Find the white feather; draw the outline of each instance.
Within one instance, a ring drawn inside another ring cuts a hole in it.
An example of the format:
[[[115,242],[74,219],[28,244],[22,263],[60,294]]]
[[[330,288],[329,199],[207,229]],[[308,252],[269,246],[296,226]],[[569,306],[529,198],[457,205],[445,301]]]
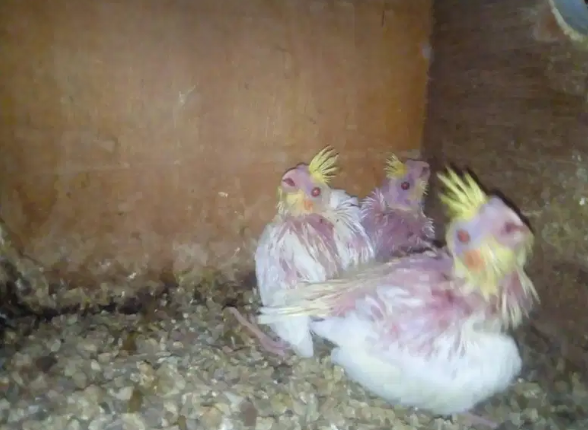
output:
[[[326,213],[326,217],[330,219],[336,227],[337,243],[339,255],[345,271],[356,266],[368,263],[374,259],[375,252],[370,240],[361,222],[361,209],[357,198],[349,195],[344,190],[336,189],[332,189],[330,200],[331,207],[336,210],[332,213],[335,217],[331,218],[331,213]]]
[[[425,409],[443,415],[466,412],[485,399],[507,388],[522,369],[522,361],[514,340],[502,333],[479,330],[474,319],[464,326],[452,326],[446,332],[434,339],[429,354],[396,342],[385,341],[385,329],[381,325],[382,320],[374,316],[373,312],[386,312],[387,303],[381,301],[392,299],[383,295],[381,290],[377,296],[363,300],[356,309],[342,317],[334,317],[311,323],[311,329],[319,336],[327,339],[337,345],[331,356],[333,363],[343,367],[348,377],[361,385],[369,391],[393,404]],[[416,320],[413,329],[416,338],[421,328]],[[397,297],[410,307],[410,303]]]
[[[257,281],[261,300],[264,306],[278,306],[283,304],[278,292],[294,287],[301,282],[322,282],[338,274],[353,265],[373,259],[373,251],[366,234],[361,225],[358,201],[341,190],[332,190],[330,201],[331,207],[322,216],[333,224],[335,243],[331,244],[325,243],[321,235],[309,224],[303,226],[301,233],[285,222],[286,217],[280,214],[265,228],[259,241],[255,256]],[[312,337],[309,326],[310,320],[309,316],[293,316],[271,324],[271,329],[282,339],[288,342],[297,354],[304,357],[312,357],[314,353]],[[284,263],[295,269],[287,270]]]
[[[285,224],[279,221],[266,226],[261,236],[255,256],[257,281],[261,300],[264,306],[274,306],[280,304],[274,293],[283,289],[292,288],[301,280],[307,280],[311,282],[323,281],[337,271],[337,265],[328,266],[322,265],[314,253],[321,252],[321,247],[310,247],[304,242],[305,237],[312,237],[314,231],[308,231],[306,235],[302,236],[293,231]],[[304,357],[312,357],[314,353],[312,339],[309,329],[309,317],[303,316],[286,319],[270,325],[271,329],[282,339],[288,342],[297,354]],[[283,261],[293,262],[292,265],[300,277],[295,277],[282,266]],[[329,256],[329,250],[325,245],[322,250],[326,261],[336,261],[334,256]],[[320,236],[314,233],[315,238]]]

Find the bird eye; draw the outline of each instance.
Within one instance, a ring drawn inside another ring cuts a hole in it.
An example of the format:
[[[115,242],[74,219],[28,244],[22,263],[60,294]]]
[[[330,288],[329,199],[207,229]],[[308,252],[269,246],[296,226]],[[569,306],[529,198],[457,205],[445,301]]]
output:
[[[462,229],[457,231],[456,236],[459,242],[463,243],[461,244],[466,244],[470,242],[471,239],[469,233],[465,230]]]
[[[518,231],[524,230],[524,226],[521,226],[513,222],[508,222],[504,225],[503,230],[505,234],[512,234]]]
[[[295,187],[295,185],[294,181],[290,178],[286,178],[284,179],[283,180],[283,184],[284,182],[287,186],[294,187]]]
[[[401,183],[401,189],[406,191],[407,190],[410,188],[410,183],[406,181]]]
[[[313,197],[317,197],[321,195],[321,189],[318,187],[316,187],[312,189],[311,194]]]

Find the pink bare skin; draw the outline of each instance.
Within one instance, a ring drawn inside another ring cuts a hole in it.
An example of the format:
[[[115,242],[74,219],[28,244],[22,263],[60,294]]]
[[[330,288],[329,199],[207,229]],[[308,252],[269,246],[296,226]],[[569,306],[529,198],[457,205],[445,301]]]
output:
[[[430,175],[430,169],[427,162],[413,160],[406,160],[407,173],[401,177],[388,177],[383,186],[377,188],[367,197],[363,200],[362,209],[362,223],[374,246],[376,253],[376,260],[383,262],[388,261],[392,258],[428,248],[435,237],[432,221],[424,214],[422,208],[423,198]]]
[[[344,315],[353,309],[360,312],[367,312],[364,317],[373,321],[393,319],[394,323],[387,329],[383,329],[380,333],[385,343],[402,343],[411,348],[417,356],[431,354],[435,340],[452,325],[460,325],[461,321],[467,322],[473,314],[480,314],[481,310],[491,320],[501,318],[502,299],[509,302],[525,312],[532,307],[532,295],[524,289],[518,271],[505,276],[499,285],[503,290],[502,295],[492,300],[485,299],[474,291],[468,292],[443,286],[452,281],[453,256],[444,251],[438,249],[436,259],[426,254],[389,263],[386,267],[397,267],[389,274],[395,280],[387,283],[391,285],[409,285],[410,297],[413,301],[416,297],[423,305],[417,308],[409,306],[405,309],[400,305],[391,313],[385,314],[386,307],[379,296],[373,297],[369,307],[357,308],[354,304],[360,297],[371,295],[379,286],[387,284],[380,278],[376,281],[362,279],[362,287],[338,297],[332,302],[331,316]],[[501,209],[496,201],[491,201],[485,208],[491,221],[478,224],[461,222],[456,222],[463,230],[456,230],[450,238],[458,242],[462,232],[468,230],[467,240],[477,240],[483,229],[492,229],[493,236],[504,245],[516,240],[509,237],[515,233],[521,241],[528,230],[525,226],[499,217]],[[456,413],[473,424],[493,429],[499,428],[499,423],[470,412]],[[461,243],[453,248],[459,253],[466,253],[469,244]],[[423,276],[429,276],[427,289],[417,281]],[[404,264],[410,271],[401,270]]]
[[[304,225],[313,225],[315,231],[321,233],[315,238],[322,240],[320,237],[329,238],[322,243],[330,252],[318,256],[317,261],[325,267],[329,267],[332,274],[341,269],[340,266],[335,258],[336,254],[336,249],[333,239],[333,225],[328,222],[319,214],[309,214],[302,217],[289,217],[287,221],[291,231],[297,232],[301,230]],[[248,319],[235,308],[227,308],[235,316],[239,323],[246,327],[259,341],[262,348],[271,353],[284,358],[291,349],[287,342],[273,339],[262,331],[252,317]],[[291,284],[295,284],[297,280],[301,277],[292,261],[281,260],[280,265],[286,278]]]
[[[336,259],[336,249],[333,239],[333,225],[326,221],[320,214],[310,213],[303,216],[289,216],[286,221],[291,230],[301,235],[301,228],[307,225],[312,225],[316,231],[320,233],[315,239],[329,238],[322,243],[330,252],[318,256],[318,262],[325,267],[329,267],[329,271],[334,273],[340,269],[340,267]],[[236,308],[231,307],[227,309],[233,314],[240,324],[247,328],[258,340],[262,348],[270,353],[283,357],[287,356],[291,349],[287,342],[280,340],[275,340],[261,330],[252,317],[248,319]],[[292,261],[282,261],[281,259],[280,264],[286,278],[293,284],[301,277]]]
[[[253,320],[253,316],[248,319],[237,309],[229,306],[228,310],[235,316],[239,323],[245,327],[258,339],[261,346],[267,351],[281,357],[285,357],[289,348],[287,343],[279,340],[277,341],[273,339],[262,331],[257,324]]]
[[[434,310],[431,314],[438,315],[433,320],[432,328],[443,329],[448,323],[448,315],[443,315],[452,312],[452,308],[451,304],[458,301],[462,302],[461,307],[468,309],[477,307],[479,299],[475,297],[470,298],[455,295],[451,291],[447,290],[433,295],[433,297],[443,301],[436,307],[429,307],[429,310]],[[356,308],[355,305],[358,299],[370,293],[370,287],[368,287],[346,295],[339,298],[333,306],[331,316],[341,316]],[[469,424],[483,426],[491,429],[495,429],[499,427],[499,423],[493,421],[482,416],[477,415],[470,412],[455,414],[462,417],[471,423]],[[431,344],[430,340],[425,338],[425,342],[415,348],[415,353],[422,354],[429,354]],[[436,267],[442,268],[451,261],[447,259],[441,259],[437,261]],[[393,330],[388,333],[388,339],[393,342],[400,332]],[[384,318],[375,307],[372,311],[376,318]],[[445,273],[438,273],[439,278],[438,282],[445,278],[449,279]],[[451,419],[451,416],[441,416],[441,418],[447,419]],[[419,315],[416,314],[412,317],[418,319]],[[448,267],[444,269],[449,273]],[[463,317],[467,317],[464,313]]]
[[[312,176],[308,165],[301,164],[285,172],[281,180],[276,217],[266,228],[262,234],[255,255],[257,284],[261,301],[265,305],[272,302],[276,293],[293,288],[302,280],[319,280],[336,275],[347,263],[340,254],[338,237],[336,233],[337,221],[331,220],[331,216],[337,217],[337,209],[345,216],[348,207],[342,205],[349,201],[338,194],[333,194],[327,184],[317,180]],[[270,353],[283,357],[289,352],[304,356],[313,356],[312,334],[307,323],[303,319],[300,324],[285,329],[283,325],[271,326],[280,340],[275,340],[261,330],[255,321],[248,318],[233,308],[231,312],[259,341],[262,347]],[[357,234],[364,242],[356,240],[359,249],[371,251],[371,247],[357,219]]]

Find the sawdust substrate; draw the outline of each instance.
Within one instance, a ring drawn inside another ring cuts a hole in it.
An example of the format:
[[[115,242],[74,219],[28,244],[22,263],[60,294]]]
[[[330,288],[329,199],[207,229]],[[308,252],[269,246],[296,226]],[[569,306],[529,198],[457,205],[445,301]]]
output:
[[[12,332],[6,333],[6,343],[0,351],[0,429],[119,430],[168,429],[172,430],[221,429],[287,430],[292,429],[475,429],[462,417],[440,418],[418,411],[392,406],[368,394],[356,384],[347,380],[342,370],[330,363],[328,344],[320,344],[314,359],[302,359],[293,356],[283,359],[265,353],[224,308],[228,297],[240,297],[232,303],[251,313],[256,307],[253,291],[229,291],[234,287],[226,286],[214,293],[207,291],[198,296],[157,299],[138,314],[131,315],[104,313],[92,315],[63,315],[38,324],[23,338]],[[577,370],[567,362],[544,335],[531,325],[517,334],[525,360],[525,371],[510,390],[480,405],[476,413],[502,423],[501,429],[588,429],[588,387]]]

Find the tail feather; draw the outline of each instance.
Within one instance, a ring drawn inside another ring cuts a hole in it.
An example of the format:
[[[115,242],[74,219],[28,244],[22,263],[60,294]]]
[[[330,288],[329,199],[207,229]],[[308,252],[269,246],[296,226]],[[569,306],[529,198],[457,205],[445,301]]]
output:
[[[390,263],[360,269],[344,278],[328,280],[324,282],[312,283],[302,283],[291,289],[276,292],[276,303],[281,303],[278,305],[261,307],[258,319],[259,324],[270,324],[294,316],[306,315],[311,317],[324,318],[335,315],[340,308],[352,297],[377,286],[389,268]]]
[[[341,286],[341,280],[326,281],[328,282],[299,285],[295,288],[275,293],[280,295],[278,302],[283,305],[267,306],[261,307],[258,319],[258,324],[269,324],[281,321],[285,318],[304,315],[323,318],[331,315],[336,306],[337,300],[343,296],[346,291],[351,291],[357,287],[350,284],[347,289]]]

